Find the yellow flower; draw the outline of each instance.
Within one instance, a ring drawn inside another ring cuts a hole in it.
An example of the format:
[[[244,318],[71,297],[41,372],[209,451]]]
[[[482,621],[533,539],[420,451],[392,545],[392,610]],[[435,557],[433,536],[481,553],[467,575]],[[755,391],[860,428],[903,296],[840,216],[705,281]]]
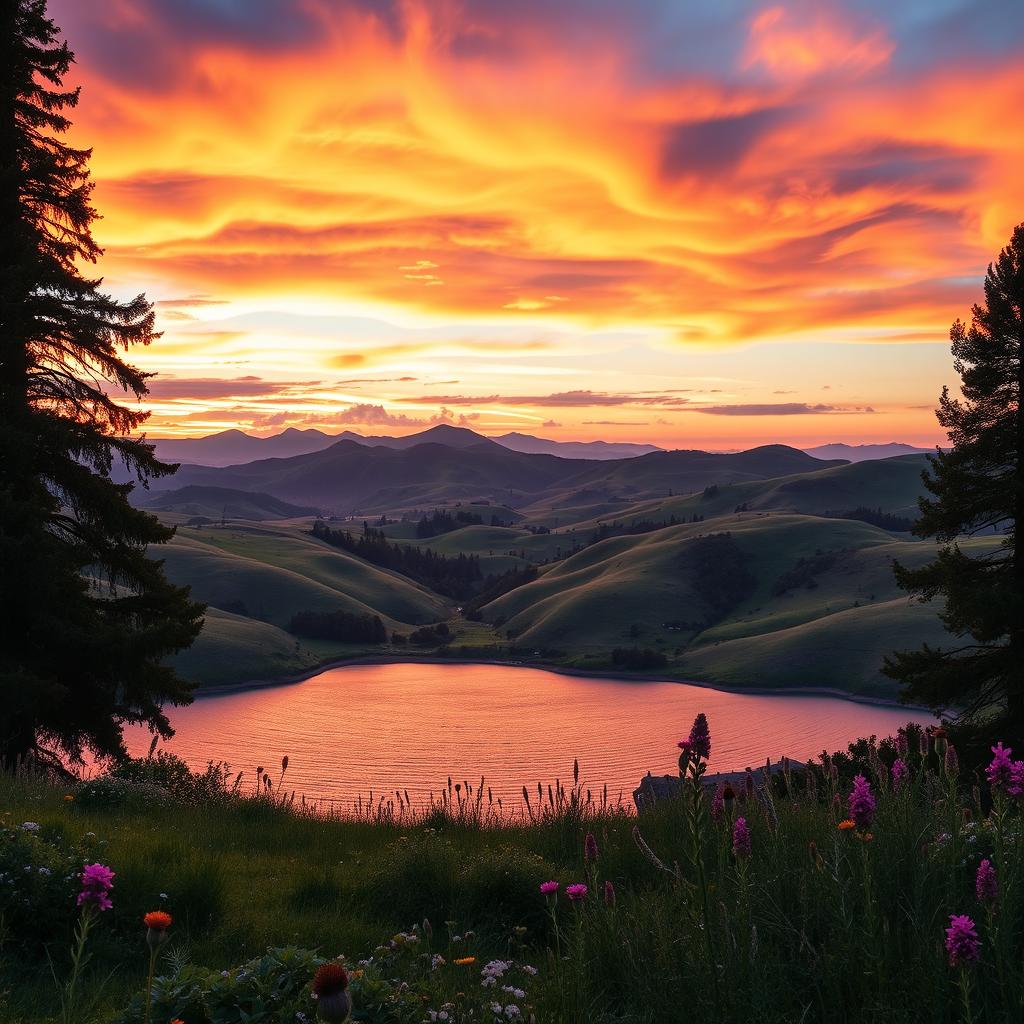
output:
[[[838,829],[843,831],[847,831],[855,829],[855,823],[852,819],[847,819],[840,822],[837,827]]]
[[[455,959],[454,963],[461,966],[466,965],[473,965],[476,961],[476,956],[469,956]]]

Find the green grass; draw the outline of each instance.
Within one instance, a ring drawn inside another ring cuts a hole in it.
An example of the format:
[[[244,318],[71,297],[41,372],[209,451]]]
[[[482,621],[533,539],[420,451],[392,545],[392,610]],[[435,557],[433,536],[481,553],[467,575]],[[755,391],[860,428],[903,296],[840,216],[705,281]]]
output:
[[[967,774],[960,790],[935,753],[920,759],[915,738],[906,757],[910,778],[897,792],[891,782],[892,745],[857,750],[855,763],[839,758],[837,778],[818,768],[811,790],[800,776],[769,791],[755,778],[749,800],[741,793],[717,823],[709,814],[709,793],[661,803],[638,818],[567,798],[556,813],[499,827],[470,811],[453,815],[390,811],[377,820],[328,820],[262,800],[222,798],[208,804],[166,803],[147,795],[104,810],[64,800],[64,790],[30,778],[0,776],[0,857],[7,866],[37,854],[9,851],[61,847],[93,834],[89,855],[115,869],[114,910],[102,916],[89,943],[94,957],[84,981],[87,995],[113,970],[96,1013],[77,1024],[108,1024],[142,988],[147,964],[141,914],[162,904],[176,919],[157,973],[196,978],[186,961],[213,971],[208,985],[269,946],[297,945],[362,963],[366,977],[352,980],[358,1011],[370,1013],[371,997],[386,995],[371,1020],[409,1024],[451,999],[464,1014],[451,1019],[486,1021],[492,999],[515,1002],[539,1020],[577,1024],[669,1024],[684,1019],[761,1022],[826,1021],[952,1024],[963,1019],[958,972],[947,964],[942,939],[951,914],[970,914],[978,924],[982,962],[965,976],[976,1024],[1017,1019],[1024,983],[1020,952],[1024,921],[1024,849],[1020,811],[1001,798],[990,818]],[[34,913],[9,900],[0,961],[0,1018],[7,1024],[50,1024],[56,1012],[54,984],[36,940],[41,934],[59,978],[67,976],[69,932],[76,914],[73,894]],[[540,968],[522,996],[480,987],[480,968],[489,958],[509,956]],[[878,801],[873,820],[858,833],[840,830],[854,770],[867,775]],[[1001,899],[988,914],[974,893],[974,873],[982,856],[996,865]],[[282,1015],[263,1016],[267,1024],[312,1014],[304,970]],[[732,818],[743,817],[752,837],[750,858],[733,854]],[[591,893],[575,908],[564,901],[565,884],[586,881]],[[561,882],[563,894],[554,906],[544,903],[537,886],[550,878]],[[221,1000],[223,1024],[243,1024],[241,1010]],[[584,863],[584,835],[594,835],[598,860]],[[415,926],[423,943],[388,938]],[[41,829],[26,840],[21,821],[37,822]],[[602,900],[606,880],[614,885],[614,904]],[[445,957],[432,969],[425,947]],[[21,935],[11,931],[14,921],[31,924]],[[458,956],[477,957],[474,964],[456,965]],[[159,1005],[154,1021],[169,1020]],[[246,988],[234,974],[226,984]]]

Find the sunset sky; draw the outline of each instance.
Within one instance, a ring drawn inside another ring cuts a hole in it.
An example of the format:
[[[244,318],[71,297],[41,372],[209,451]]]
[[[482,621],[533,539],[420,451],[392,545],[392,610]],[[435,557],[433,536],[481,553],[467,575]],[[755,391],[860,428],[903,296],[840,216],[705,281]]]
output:
[[[144,291],[157,302],[162,339],[134,358],[158,374],[150,399],[152,436],[199,435],[234,426],[267,434],[289,426],[402,434],[445,420],[492,434],[515,430],[556,438],[650,441],[668,447],[734,448],[769,442],[890,441],[931,444],[943,439],[932,412],[941,386],[953,382],[948,325],[980,299],[984,269],[1024,216],[1024,3],[1012,0],[883,0],[756,3],[734,0],[161,0],[51,0],[50,11],[79,57],[73,78],[84,87],[72,138],[91,147],[106,285],[119,296]]]

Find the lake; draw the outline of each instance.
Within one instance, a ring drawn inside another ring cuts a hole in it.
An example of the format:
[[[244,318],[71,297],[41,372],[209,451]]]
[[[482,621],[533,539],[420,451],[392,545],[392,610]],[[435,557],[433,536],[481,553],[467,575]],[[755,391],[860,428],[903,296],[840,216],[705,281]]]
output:
[[[417,805],[452,781],[478,782],[482,774],[495,795],[518,803],[521,787],[560,780],[571,786],[573,758],[579,758],[581,781],[597,794],[606,783],[612,800],[621,794],[627,802],[644,773],[675,773],[678,741],[687,735],[694,716],[702,710],[709,718],[712,740],[711,771],[740,769],[787,755],[800,761],[842,747],[860,735],[886,736],[911,719],[926,720],[907,709],[859,703],[828,696],[739,694],[679,683],[570,677],[535,668],[497,665],[404,663],[384,665],[356,665],[329,669],[299,683],[200,697],[193,705],[169,711],[177,734],[165,747],[198,768],[210,760],[225,760],[252,785],[257,764],[266,767],[276,781],[284,754],[290,758],[285,787],[308,796],[347,803],[356,798],[403,788]],[[127,729],[131,752],[143,755],[150,744],[148,732]]]

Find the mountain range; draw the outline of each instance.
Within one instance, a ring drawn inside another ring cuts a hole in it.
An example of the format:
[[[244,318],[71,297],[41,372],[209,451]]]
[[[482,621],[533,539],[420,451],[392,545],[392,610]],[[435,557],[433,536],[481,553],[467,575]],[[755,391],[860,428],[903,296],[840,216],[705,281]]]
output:
[[[641,456],[666,450],[653,444],[602,441],[560,441],[514,432],[488,438],[475,432],[455,433],[460,429],[443,424],[406,436],[364,435],[349,430],[334,435],[317,429],[289,428],[275,435],[261,437],[232,429],[197,438],[152,438],[158,457],[167,461],[221,467],[271,458],[286,458],[320,451],[344,440],[365,446],[403,449],[433,441],[456,447],[464,447],[489,440],[507,449],[526,454],[544,454],[573,459],[610,461]],[[828,444],[802,450],[814,457],[827,460],[840,459],[855,462],[933,451],[894,442],[887,444]]]
[[[297,506],[311,506],[333,513],[390,513],[454,502],[506,503],[514,508],[539,507],[566,509],[692,493],[717,485],[788,476],[840,464],[820,460],[784,445],[769,445],[743,452],[722,454],[699,451],[657,451],[625,458],[597,460],[518,452],[465,428],[441,425],[408,437],[382,439],[389,443],[370,445],[346,438],[309,453],[258,459],[224,467],[183,463],[175,475],[151,481],[149,492],[139,492],[138,503],[152,505],[158,492],[187,489],[189,501],[197,500],[196,487],[241,492],[257,492]]]

